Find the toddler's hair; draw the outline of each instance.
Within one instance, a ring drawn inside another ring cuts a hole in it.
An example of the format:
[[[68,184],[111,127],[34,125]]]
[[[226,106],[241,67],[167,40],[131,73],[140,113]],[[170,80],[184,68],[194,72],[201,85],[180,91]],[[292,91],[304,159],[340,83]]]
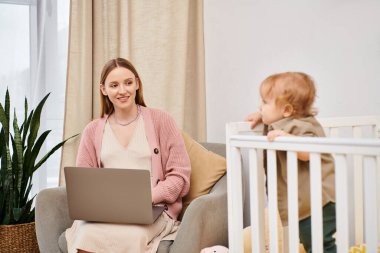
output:
[[[312,107],[316,96],[316,91],[313,79],[308,75],[304,73],[300,72],[286,72],[272,75],[266,78],[262,83],[260,89],[261,96],[264,98],[275,98],[276,105],[284,105],[289,104],[293,107],[293,111],[292,116],[297,117],[305,117],[317,114],[317,111]]]

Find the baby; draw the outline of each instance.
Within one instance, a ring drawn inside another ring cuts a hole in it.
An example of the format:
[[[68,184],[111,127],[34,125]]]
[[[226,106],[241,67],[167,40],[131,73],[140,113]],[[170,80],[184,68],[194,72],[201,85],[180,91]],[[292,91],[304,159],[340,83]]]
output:
[[[280,136],[294,136],[325,137],[323,129],[314,116],[316,113],[313,109],[313,105],[316,95],[316,91],[313,79],[308,74],[297,72],[287,72],[272,75],[265,79],[260,86],[260,93],[262,101],[259,112],[253,113],[247,116],[246,120],[250,122],[253,129],[258,123],[264,123],[264,133],[267,137],[269,141],[273,141]],[[327,154],[321,154],[322,172],[323,225],[324,253],[335,253],[336,249],[335,240],[333,236],[336,230],[335,207],[335,196],[334,185],[335,179],[333,158]],[[305,152],[297,152],[298,164],[299,224],[300,240],[307,252],[312,252],[311,235],[310,188],[309,157],[309,153]],[[283,225],[287,225],[288,220],[287,205],[287,175],[286,152],[277,152],[277,164],[278,204],[279,212]]]

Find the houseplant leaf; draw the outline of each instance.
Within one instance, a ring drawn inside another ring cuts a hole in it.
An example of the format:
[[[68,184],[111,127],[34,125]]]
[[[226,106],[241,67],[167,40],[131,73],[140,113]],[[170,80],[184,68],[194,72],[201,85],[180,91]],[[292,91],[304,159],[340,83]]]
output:
[[[32,147],[34,143],[37,136],[40,125],[40,117],[42,109],[50,93],[48,93],[40,102],[37,106],[35,110],[31,119],[30,132],[28,139],[28,146],[31,147]]]
[[[14,138],[12,142],[14,150],[13,150],[15,158],[15,162],[14,171],[15,178],[17,189],[20,190],[21,186],[21,180],[23,176],[23,148],[22,144],[21,133],[17,123],[17,120],[16,111],[14,111],[14,118],[13,122],[14,134]]]
[[[9,116],[7,116],[7,114],[1,103],[0,104],[0,122],[2,126],[2,130],[4,131],[4,143],[8,143],[9,139]]]
[[[39,161],[35,167],[33,172],[41,166],[52,154],[62,146],[69,140],[79,135],[77,134],[75,135],[70,137],[63,141],[58,144],[53,148]]]
[[[0,103],[0,143],[5,145],[0,145],[0,157],[1,161],[0,174],[0,224],[4,224],[9,225],[27,223],[34,221],[34,212],[33,201],[36,195],[30,196],[32,185],[33,173],[44,164],[44,162],[68,140],[76,136],[73,136],[57,144],[37,162],[41,148],[45,142],[51,130],[47,130],[39,135],[41,113],[46,101],[50,94],[47,94],[39,103],[37,107],[28,112],[28,103],[25,97],[23,121],[20,126],[15,110],[14,109],[13,128],[12,134],[10,131],[10,97],[7,89],[4,105]]]
[[[26,171],[30,176],[34,171],[33,169],[35,165],[35,162],[42,146],[51,130],[47,130],[39,137],[33,146],[32,150],[31,148],[30,156],[28,156],[28,160],[26,161],[25,162]]]

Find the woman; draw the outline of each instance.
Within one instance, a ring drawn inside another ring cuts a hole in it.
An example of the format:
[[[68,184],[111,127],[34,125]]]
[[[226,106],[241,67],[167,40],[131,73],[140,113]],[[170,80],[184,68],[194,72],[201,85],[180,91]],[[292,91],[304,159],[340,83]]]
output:
[[[87,252],[156,252],[160,241],[165,237],[173,239],[178,228],[177,218],[182,208],[182,197],[186,195],[189,189],[190,181],[190,163],[181,134],[172,118],[166,112],[146,107],[143,97],[143,88],[141,80],[134,66],[128,61],[118,57],[106,63],[101,74],[100,86],[101,104],[101,118],[90,122],[84,130],[78,152],[76,165],[83,167],[144,168],[150,168],[152,184],[152,204],[165,204],[169,208],[151,225],[136,225],[88,223],[84,221],[74,221],[73,226],[66,231],[66,236],[69,253],[74,252],[82,253]]]

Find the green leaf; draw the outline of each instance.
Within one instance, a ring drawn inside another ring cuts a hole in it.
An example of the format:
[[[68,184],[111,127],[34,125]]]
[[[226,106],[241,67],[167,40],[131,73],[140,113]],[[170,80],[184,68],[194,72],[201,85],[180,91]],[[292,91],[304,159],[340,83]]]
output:
[[[16,145],[13,136],[11,136],[12,148],[13,148],[12,161],[12,184],[15,194],[13,194],[13,197],[16,204],[19,197],[19,196],[16,184],[19,172],[17,167],[18,161],[18,155],[15,149]]]
[[[9,141],[9,115],[7,118],[7,114],[0,102],[0,122],[2,125],[4,133],[4,137],[5,137],[4,143],[8,143]]]
[[[32,208],[32,205],[35,197],[34,195],[31,199],[26,202],[24,206],[21,210],[21,211],[19,219],[17,223],[26,223],[30,222],[34,220],[34,208]]]
[[[0,145],[0,160],[2,157],[6,157],[6,146],[4,145]],[[5,143],[5,141],[4,132],[3,127],[0,132],[0,143]],[[6,167],[6,159],[2,159],[1,162],[1,168]],[[1,175],[0,179],[0,183],[3,177]],[[2,175],[3,171],[3,170],[1,170],[0,172]]]
[[[35,162],[42,146],[51,130],[47,130],[39,137],[34,145],[30,155],[29,160],[27,166],[27,171],[30,175],[31,174],[34,172],[33,167],[35,166]]]
[[[11,157],[8,145],[6,142],[7,150],[6,148],[6,153],[7,167],[2,167],[2,171],[4,169],[8,170],[7,171],[5,179],[5,184],[8,189],[9,186],[9,197],[8,197],[4,200],[6,201],[5,204],[6,212],[9,213],[9,219],[12,220],[12,215],[11,211],[14,204],[14,196],[13,191],[14,187],[13,186],[13,182],[12,177],[13,179],[12,170]]]
[[[0,225],[5,215],[5,194],[4,190],[0,187]]]
[[[13,216],[15,221],[18,222],[22,213],[23,209],[22,211],[22,208],[16,207],[14,208],[13,209]]]
[[[33,172],[41,166],[52,154],[62,146],[69,140],[79,135],[80,134],[75,134],[77,135],[74,135],[61,142],[58,144],[47,153],[37,164],[34,168],[34,170]]]
[[[28,142],[28,146],[31,147],[32,147],[34,143],[37,136],[40,125],[40,118],[42,109],[50,93],[48,93],[41,101],[36,108],[31,120],[30,133],[29,132]]]
[[[28,103],[26,98],[25,96],[24,105],[24,122],[26,122],[28,117]]]
[[[14,112],[14,122],[13,120],[14,134],[15,134],[13,148],[14,146],[14,153],[17,154],[17,166],[15,169],[15,176],[16,174],[15,181],[16,181],[18,190],[20,190],[21,186],[21,182],[23,171],[23,153],[22,149],[23,149],[22,143],[20,130],[17,123],[16,109]]]
[[[10,179],[11,182],[12,176],[12,165],[10,151],[7,143],[5,144],[6,148],[6,155],[5,159],[6,157],[7,166],[4,168],[3,166],[2,169],[6,169],[7,172],[6,179]],[[3,159],[5,160],[4,157]]]
[[[6,91],[5,102],[5,112],[7,120],[7,125],[6,127],[9,131],[9,127],[10,113],[10,98],[8,89],[8,87]]]
[[[10,224],[10,214],[8,213],[6,213],[3,219],[0,224],[2,225],[6,225]]]
[[[4,134],[4,132],[2,128],[0,130],[0,143],[1,144],[3,143],[5,143]],[[3,147],[2,149],[1,145],[0,146],[0,160],[3,155]]]
[[[29,115],[27,119],[23,124],[22,135],[23,135],[22,138],[22,143],[23,147],[25,147],[26,137],[29,130],[29,128],[33,114],[34,114],[34,110],[32,110]]]
[[[20,200],[20,204],[21,202],[24,206],[28,201],[28,198],[30,194],[32,188],[32,184],[30,179],[28,183],[29,183],[28,187],[26,187],[26,192],[25,190],[24,194]]]
[[[25,97],[23,121],[20,128],[15,108],[14,110],[13,129],[13,134],[10,133],[10,118],[9,114],[10,108],[10,98],[8,89],[5,96],[5,104],[0,104],[0,166],[0,224],[19,224],[34,221],[35,217],[35,210],[33,206],[33,201],[36,196],[31,196],[33,173],[57,150],[67,141],[77,135],[71,137],[59,143],[52,149],[48,152],[36,163],[41,149],[47,138],[51,130],[46,130],[39,137],[40,120],[43,107],[49,95],[48,93],[40,102],[35,109],[32,109],[28,114],[28,103]]]

